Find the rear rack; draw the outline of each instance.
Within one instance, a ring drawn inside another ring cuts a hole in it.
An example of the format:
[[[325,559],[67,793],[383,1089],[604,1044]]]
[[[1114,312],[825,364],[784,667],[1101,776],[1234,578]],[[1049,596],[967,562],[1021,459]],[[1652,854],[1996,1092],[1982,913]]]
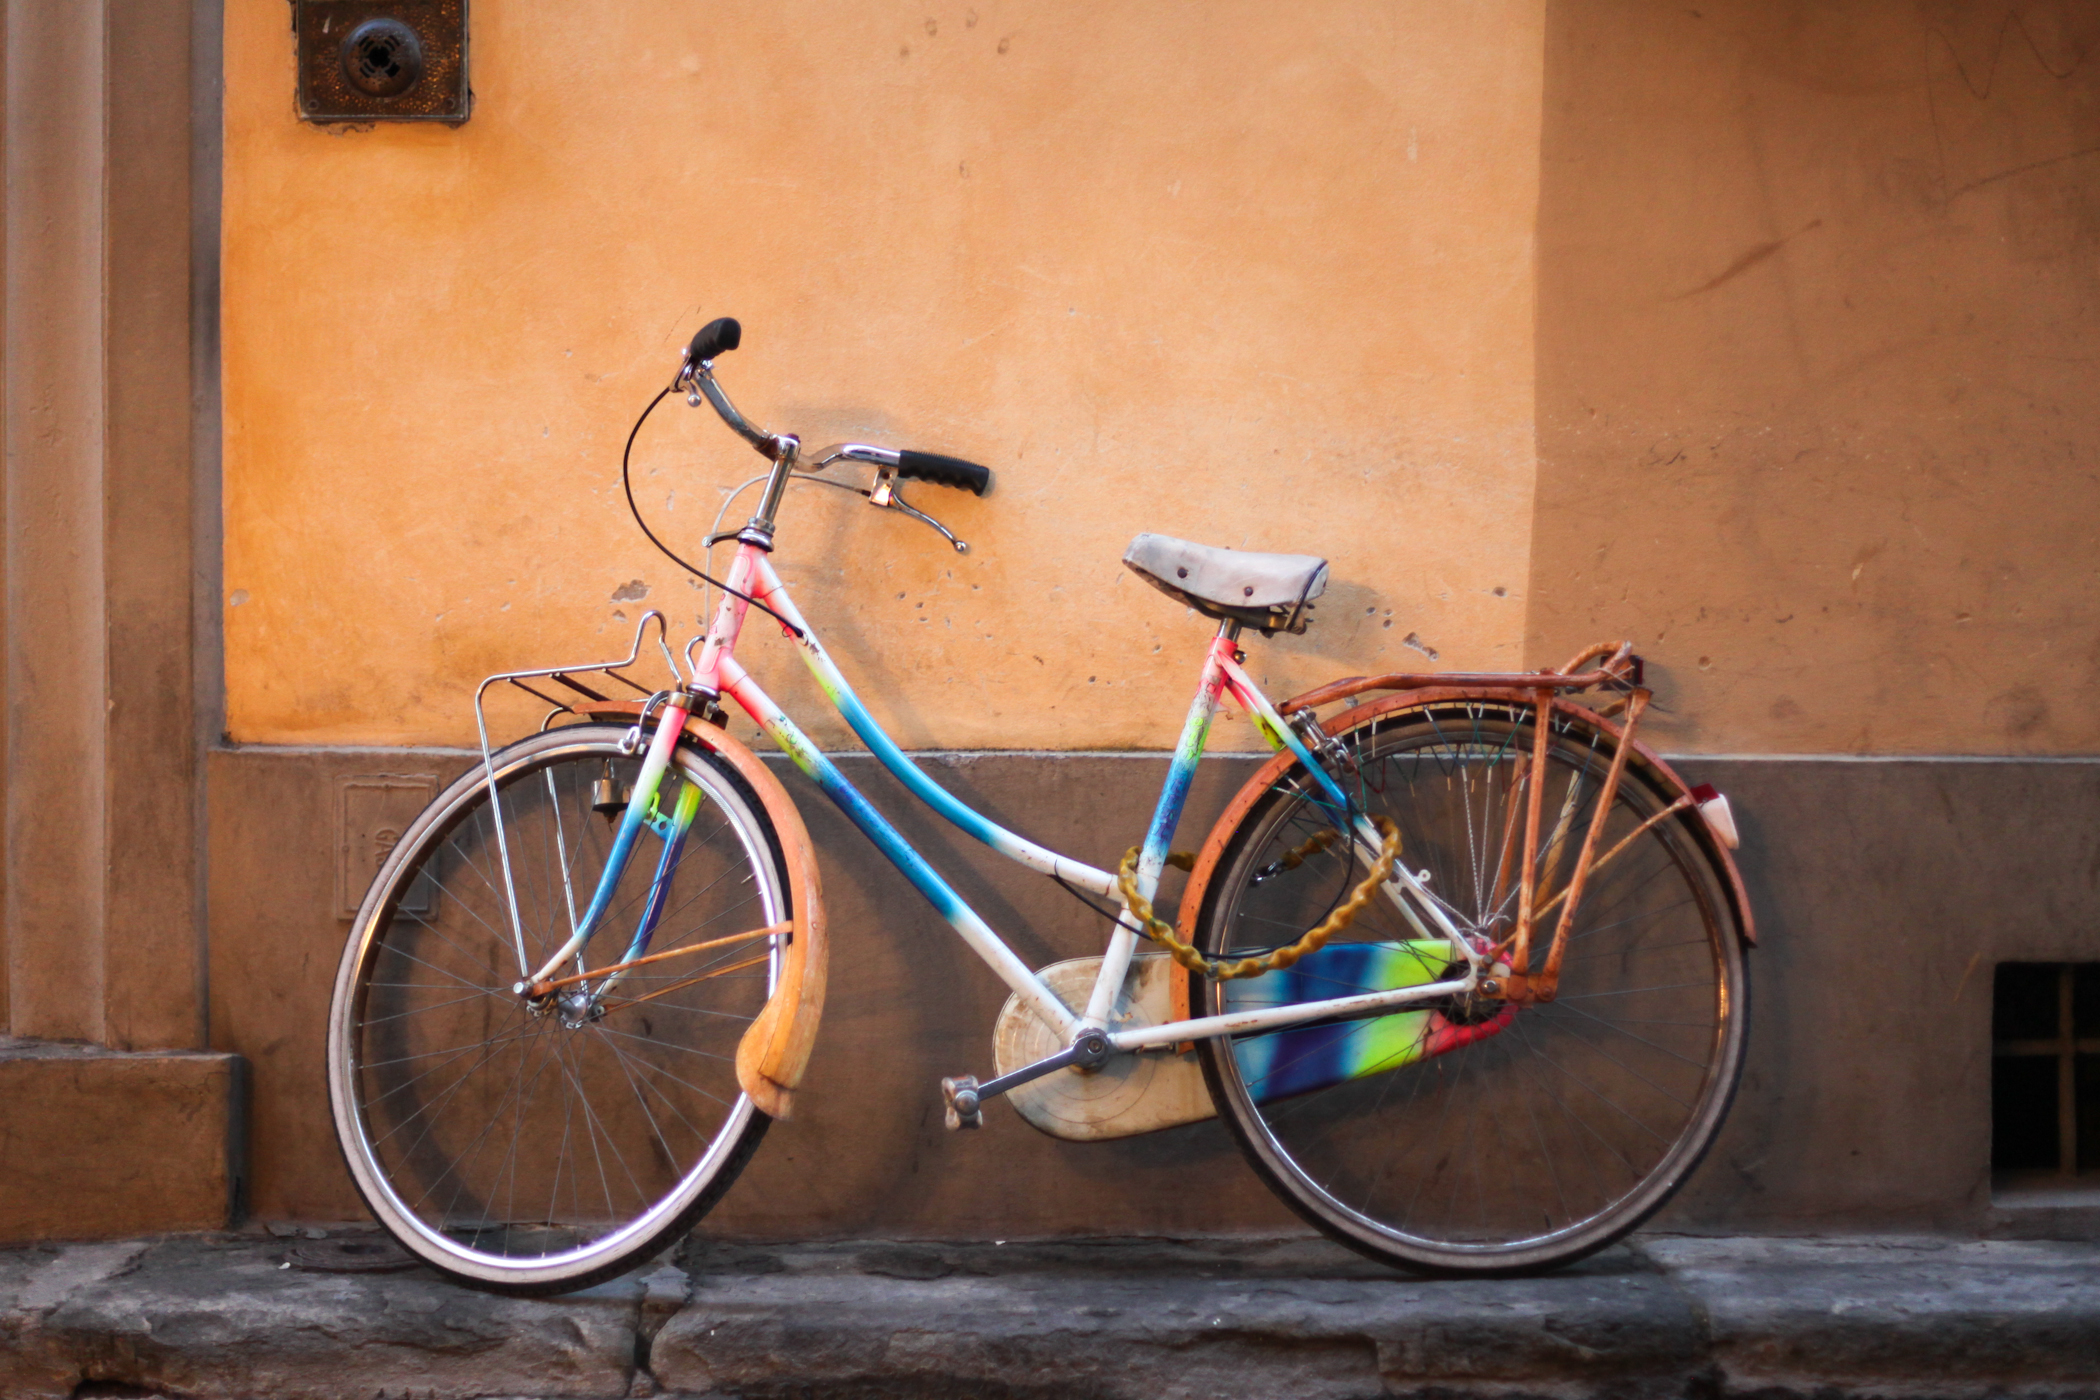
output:
[[[1281,702],[1276,709],[1284,715],[1317,708],[1371,690],[1399,691],[1452,686],[1533,694],[1542,691],[1574,692],[1608,688],[1625,694],[1644,685],[1644,660],[1632,651],[1633,642],[1600,642],[1585,649],[1556,671],[1516,673],[1398,673],[1341,679]],[[1578,672],[1575,667],[1596,661],[1594,669]]]

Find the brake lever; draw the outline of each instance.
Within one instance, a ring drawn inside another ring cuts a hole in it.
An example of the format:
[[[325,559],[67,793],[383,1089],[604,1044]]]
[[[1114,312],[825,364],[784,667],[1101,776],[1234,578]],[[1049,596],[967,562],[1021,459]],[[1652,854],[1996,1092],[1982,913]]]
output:
[[[900,511],[931,527],[944,537],[958,553],[968,554],[970,546],[934,518],[906,502],[900,495],[896,470],[890,466],[879,469],[874,485],[867,495],[871,505]]]

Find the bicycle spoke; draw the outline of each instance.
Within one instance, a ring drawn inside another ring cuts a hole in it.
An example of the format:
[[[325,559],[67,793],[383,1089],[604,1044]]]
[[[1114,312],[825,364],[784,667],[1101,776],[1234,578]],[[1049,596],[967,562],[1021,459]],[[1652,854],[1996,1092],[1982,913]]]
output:
[[[379,895],[361,958],[355,1005],[330,1058],[358,1066],[345,1081],[357,1130],[345,1147],[390,1193],[366,1196],[391,1230],[420,1255],[472,1282],[499,1285],[526,1269],[555,1268],[549,1279],[596,1276],[680,1225],[711,1180],[740,1166],[743,1154],[725,1149],[763,1129],[733,1078],[735,1047],[770,995],[779,954],[770,940],[699,950],[673,964],[627,969],[620,1000],[593,1005],[602,977],[563,984],[533,1003],[512,992],[511,889],[527,946],[542,961],[571,938],[585,898],[597,895],[613,831],[591,805],[593,783],[610,768],[616,785],[630,789],[641,760],[558,729],[519,746],[548,756],[503,770],[498,781],[511,870],[507,882],[484,781],[456,785],[447,812],[425,822],[391,879],[414,896]],[[730,780],[692,758],[664,778],[663,802],[678,802],[682,783],[699,783],[703,809],[670,867],[640,849],[617,883],[602,921],[626,947],[645,906],[660,903],[652,950],[672,953],[729,930],[785,921],[785,883],[759,816]]]
[[[1407,868],[1424,872],[1426,904],[1482,946],[1511,938],[1525,863],[1523,808],[1538,800],[1544,818],[1530,863],[1537,907],[1571,879],[1583,844],[1634,838],[1610,864],[1590,869],[1584,902],[1564,935],[1551,912],[1534,929],[1533,958],[1562,948],[1557,999],[1509,1011],[1490,1003],[1426,1002],[1359,1019],[1284,1030],[1260,1060],[1201,1045],[1227,1086],[1220,1103],[1264,1174],[1332,1234],[1400,1261],[1471,1270],[1501,1258],[1550,1259],[1586,1252],[1634,1224],[1666,1190],[1713,1129],[1717,1089],[1739,1064],[1740,1030],[1722,996],[1726,945],[1713,917],[1720,887],[1675,824],[1647,820],[1670,803],[1630,772],[1601,806],[1615,741],[1578,712],[1555,707],[1550,738],[1540,751],[1529,701],[1482,700],[1423,705],[1346,730],[1363,811],[1395,822]],[[1218,867],[1205,952],[1255,957],[1297,937],[1331,902],[1337,874],[1359,866],[1356,849],[1329,851],[1291,879],[1248,880],[1329,820],[1292,768],[1241,822]],[[1384,899],[1269,989],[1206,990],[1205,1008],[1241,1010],[1372,992],[1443,974],[1426,947],[1415,964],[1318,964],[1340,945],[1417,945]],[[1332,1073],[1351,1077],[1275,1099],[1264,1095]]]

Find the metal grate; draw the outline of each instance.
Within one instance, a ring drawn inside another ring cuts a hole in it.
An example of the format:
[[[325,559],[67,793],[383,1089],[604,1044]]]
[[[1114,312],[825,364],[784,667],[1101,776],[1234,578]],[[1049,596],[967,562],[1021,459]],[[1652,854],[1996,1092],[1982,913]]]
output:
[[[298,65],[297,106],[302,119],[317,122],[437,121],[457,124],[467,120],[472,106],[467,74],[467,0],[291,0]]]
[[[2005,963],[1995,969],[1993,1013],[1992,1167],[1994,1174],[2033,1180],[2046,1176],[2065,1183],[2084,1173],[2100,1173],[2100,963]]]

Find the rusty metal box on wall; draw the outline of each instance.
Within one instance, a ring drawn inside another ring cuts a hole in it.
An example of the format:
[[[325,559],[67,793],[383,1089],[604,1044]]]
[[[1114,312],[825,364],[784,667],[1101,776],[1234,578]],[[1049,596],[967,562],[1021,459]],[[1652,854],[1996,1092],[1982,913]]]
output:
[[[457,124],[468,119],[471,103],[467,66],[467,0],[291,0],[298,62],[297,105],[301,119],[319,122],[434,121]]]

